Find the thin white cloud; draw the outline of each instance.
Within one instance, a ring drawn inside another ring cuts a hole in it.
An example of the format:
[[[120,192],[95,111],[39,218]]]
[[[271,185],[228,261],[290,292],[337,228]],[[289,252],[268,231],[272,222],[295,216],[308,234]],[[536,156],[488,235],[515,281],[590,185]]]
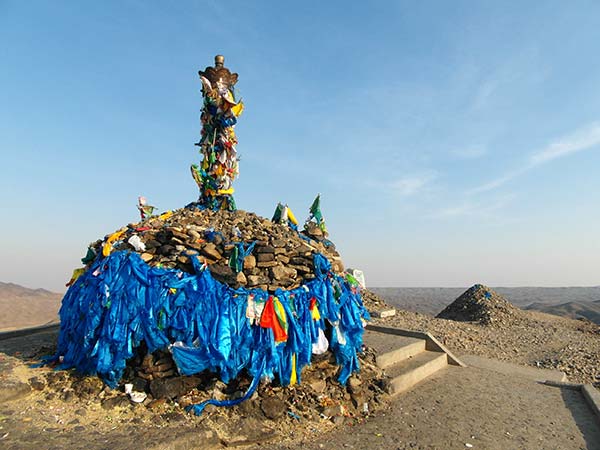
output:
[[[525,167],[508,172],[501,176],[468,191],[468,193],[473,194],[489,191],[497,188],[516,177],[526,172],[532,168],[529,166],[525,166]]]
[[[528,161],[520,168],[508,172],[501,176],[479,186],[469,191],[469,193],[477,193],[489,191],[497,188],[516,177],[535,168],[540,165],[581,151],[590,149],[600,145],[600,122],[594,122],[581,128],[570,134],[557,139],[549,144],[543,149],[530,155]]]
[[[389,183],[390,190],[396,194],[403,196],[408,196],[416,194],[429,184],[436,178],[436,174],[433,172],[412,175],[397,179]]]
[[[570,135],[553,142],[540,152],[535,153],[531,156],[530,161],[533,166],[537,165],[584,150],[586,150],[600,144],[600,122],[595,122],[588,126],[580,129]]]

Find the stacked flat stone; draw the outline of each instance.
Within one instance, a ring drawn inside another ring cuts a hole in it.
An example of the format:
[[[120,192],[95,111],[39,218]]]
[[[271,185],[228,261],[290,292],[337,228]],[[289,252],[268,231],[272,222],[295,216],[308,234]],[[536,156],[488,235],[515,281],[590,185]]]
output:
[[[258,288],[272,292],[279,288],[293,289],[314,278],[313,254],[320,253],[327,257],[335,273],[343,273],[344,266],[334,244],[325,238],[317,226],[309,223],[301,234],[284,224],[278,224],[252,213],[240,210],[226,211],[198,210],[194,208],[182,208],[168,215],[149,218],[141,222],[128,225],[113,245],[111,251],[124,250],[139,252],[142,259],[151,266],[178,269],[193,274],[193,268],[190,258],[197,258],[206,263],[214,278],[235,288],[241,287]],[[229,266],[230,257],[236,245],[243,243],[247,246],[254,242],[254,249],[243,261],[242,271],[237,272]],[[96,242],[91,246],[97,254],[101,252],[109,236]],[[143,245],[137,249],[130,242],[135,235]]]

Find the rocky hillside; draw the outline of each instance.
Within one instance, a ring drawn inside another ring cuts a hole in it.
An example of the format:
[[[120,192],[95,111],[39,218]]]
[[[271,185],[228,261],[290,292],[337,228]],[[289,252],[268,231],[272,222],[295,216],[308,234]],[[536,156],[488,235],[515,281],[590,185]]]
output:
[[[58,313],[62,296],[61,294],[55,293],[42,289],[31,289],[12,283],[0,282],[0,307],[3,313],[0,317],[0,330],[7,330],[35,326],[58,320]]]
[[[554,315],[576,319],[584,318],[600,325],[600,299],[599,301],[589,302],[568,302],[555,305],[549,305],[537,303],[533,303],[525,308],[527,310],[535,310]]]

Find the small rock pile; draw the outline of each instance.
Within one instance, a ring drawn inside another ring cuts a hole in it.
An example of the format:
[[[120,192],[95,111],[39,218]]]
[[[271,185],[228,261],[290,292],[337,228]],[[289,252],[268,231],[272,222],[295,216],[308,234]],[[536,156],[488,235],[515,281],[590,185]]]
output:
[[[279,288],[293,289],[314,278],[313,255],[318,252],[327,257],[336,273],[343,272],[344,266],[334,244],[326,238],[320,228],[312,222],[307,223],[301,234],[286,225],[272,222],[253,213],[240,210],[234,211],[200,211],[194,208],[183,208],[172,212],[146,219],[141,222],[128,225],[113,246],[113,251],[125,250],[138,252],[143,260],[151,266],[176,269],[190,273],[194,272],[190,258],[198,258],[207,264],[214,278],[235,288],[243,287],[258,288],[272,292]],[[244,258],[241,269],[238,273],[229,265],[232,252],[239,251],[239,244],[244,243],[246,249],[254,241],[255,245],[250,254]],[[100,253],[107,237],[90,245],[96,254]]]
[[[486,286],[477,283],[466,291],[436,316],[438,318],[464,322],[475,322],[484,325],[494,325],[498,326],[509,325],[513,323],[521,317],[522,311],[510,303],[501,295]]]

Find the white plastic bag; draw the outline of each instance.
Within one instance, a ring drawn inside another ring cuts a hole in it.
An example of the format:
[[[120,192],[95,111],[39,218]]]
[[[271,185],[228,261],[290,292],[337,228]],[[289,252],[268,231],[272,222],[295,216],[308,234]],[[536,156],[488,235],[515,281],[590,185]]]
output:
[[[318,334],[318,338],[317,342],[312,344],[312,353],[316,355],[319,355],[324,353],[328,350],[329,344],[329,343],[322,329],[319,328]]]

